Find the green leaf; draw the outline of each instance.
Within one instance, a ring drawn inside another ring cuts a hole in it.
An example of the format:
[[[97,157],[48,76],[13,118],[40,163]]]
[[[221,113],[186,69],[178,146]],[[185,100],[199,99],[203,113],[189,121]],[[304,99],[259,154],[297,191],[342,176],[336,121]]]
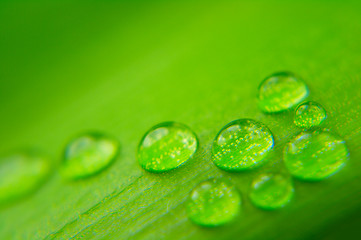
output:
[[[23,147],[36,147],[52,156],[53,162],[57,167],[62,159],[66,144],[80,133],[87,131],[100,131],[114,136],[121,143],[121,151],[114,164],[98,175],[88,179],[76,181],[63,180],[58,171],[34,195],[0,208],[0,239],[237,239],[326,239],[353,238],[360,220],[361,206],[361,186],[358,181],[361,174],[361,115],[361,60],[361,6],[359,1],[208,1],[197,0],[193,1],[138,1],[44,2],[22,3],[14,1],[3,1],[0,6],[0,116],[1,136],[0,153],[4,154]],[[302,77],[310,89],[309,99],[318,102],[326,109],[328,117],[324,125],[344,138],[350,151],[350,160],[344,169],[327,180],[315,183],[307,183],[295,180],[295,198],[284,208],[273,212],[260,210],[251,204],[248,195],[251,181],[265,171],[286,172],[282,159],[283,147],[292,136],[300,131],[293,123],[293,111],[276,114],[264,114],[258,108],[256,98],[259,83],[267,76],[278,71],[290,71]],[[213,138],[226,123],[239,118],[251,118],[266,124],[275,136],[275,148],[270,155],[268,164],[253,171],[241,173],[228,173],[215,167],[210,156]],[[200,148],[193,159],[180,168],[167,173],[157,174],[144,171],[136,160],[136,148],[144,133],[153,126],[163,121],[174,121],[186,124],[199,136]],[[242,194],[242,213],[234,223],[228,226],[211,229],[199,227],[189,221],[186,214],[186,200],[191,189],[204,179],[224,176],[235,184]]]

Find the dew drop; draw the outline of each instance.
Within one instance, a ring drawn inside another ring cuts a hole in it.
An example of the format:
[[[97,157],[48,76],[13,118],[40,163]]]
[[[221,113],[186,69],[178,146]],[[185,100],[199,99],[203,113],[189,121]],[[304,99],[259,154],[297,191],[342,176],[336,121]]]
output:
[[[273,147],[274,141],[271,131],[262,123],[249,119],[240,119],[231,122],[221,129],[214,140],[212,149],[213,161],[216,166],[227,171],[239,171],[256,167],[264,161],[267,155]]]
[[[299,127],[308,129],[309,128],[321,125],[324,121],[326,118],[326,112],[324,108],[319,104],[315,102],[310,101],[302,104],[296,109],[295,114],[294,123]]]
[[[38,189],[48,176],[51,169],[50,162],[48,158],[39,154],[32,152],[20,152],[0,159],[0,203],[9,202],[25,196]]]
[[[186,126],[182,124],[171,122],[166,122],[157,125],[150,129],[143,137],[138,148],[138,160],[140,164],[145,170],[153,172],[164,172],[179,167],[192,157],[198,148],[198,141],[194,132]]]
[[[187,211],[189,219],[198,225],[210,227],[223,225],[232,221],[240,213],[241,207],[241,197],[239,193],[232,184],[224,180],[213,178],[202,182],[191,191],[187,207]]]
[[[278,174],[263,174],[256,178],[253,182],[251,188],[250,198],[253,204],[258,207],[263,209],[270,210],[276,209],[280,208],[284,206],[290,201],[293,196],[294,189],[292,183],[290,179],[282,175]]]
[[[285,147],[284,152],[284,160],[287,167],[291,174],[296,177],[305,180],[315,181],[324,179],[334,174],[344,166],[349,157],[349,153],[345,143],[341,138],[327,130],[322,130],[319,129],[315,130],[302,132],[294,137]]]
[[[268,77],[263,81],[259,87],[259,92],[258,96],[259,104],[260,109],[265,112],[270,113],[280,112],[289,109],[298,104],[302,101],[307,97],[309,92],[307,86],[302,80],[291,73],[287,72],[279,72],[281,73],[276,73]]]
[[[61,170],[64,177],[70,179],[78,179],[88,177],[97,173],[101,171],[111,164],[115,159],[119,151],[119,143],[114,139],[103,134],[99,133],[88,133],[80,136],[72,140],[66,147],[64,159],[62,163]]]

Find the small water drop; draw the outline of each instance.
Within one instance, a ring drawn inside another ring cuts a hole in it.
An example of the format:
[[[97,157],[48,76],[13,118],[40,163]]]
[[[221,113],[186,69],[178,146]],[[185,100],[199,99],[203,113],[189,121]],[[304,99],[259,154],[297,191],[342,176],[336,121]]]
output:
[[[65,150],[65,154],[64,159],[62,163],[61,170],[64,177],[70,179],[78,179],[88,177],[97,173],[104,169],[111,164],[116,157],[119,151],[119,143],[114,139],[103,134],[99,133],[88,133],[80,136],[72,140],[67,146]]]
[[[284,152],[284,160],[287,167],[291,174],[296,177],[305,180],[315,181],[316,180],[320,180],[332,175],[342,168],[349,157],[349,153],[345,143],[342,139],[329,131],[317,129],[318,130],[306,131],[302,132],[294,137],[285,147]]]
[[[138,160],[140,164],[145,170],[153,172],[164,172],[179,167],[192,157],[198,148],[198,141],[194,132],[186,126],[182,124],[171,122],[166,122],[157,125],[150,129],[143,137],[138,148]]]
[[[295,112],[295,114],[294,123],[299,127],[308,129],[309,128],[321,125],[326,118],[326,112],[324,108],[319,104],[315,102],[310,101],[299,105]]]
[[[30,152],[22,152],[5,157],[0,160],[0,203],[11,202],[9,201],[15,200],[24,196],[36,190],[44,181],[49,174],[51,169],[50,163],[49,159],[43,156],[36,153]]]
[[[272,148],[273,148],[274,142],[273,136],[270,130],[262,123],[249,119],[240,119],[231,122],[221,129],[214,140],[212,149],[213,161],[216,166],[224,170],[231,171],[239,171],[255,167],[262,163],[265,158]]]
[[[187,207],[188,217],[195,223],[202,226],[213,227],[223,225],[232,221],[240,213],[241,207],[241,197],[239,193],[232,184],[224,180],[212,178],[197,185],[191,192]]]
[[[263,209],[270,210],[280,208],[286,205],[290,201],[293,196],[294,189],[292,183],[290,179],[282,175],[278,174],[263,174],[256,178],[253,182],[251,188],[250,199],[254,205]]]
[[[307,97],[309,92],[307,86],[302,80],[291,73],[287,72],[279,72],[281,73],[276,73],[268,77],[260,84],[258,98],[259,102],[259,106],[262,111],[269,113],[280,112],[289,109],[298,104],[302,101]]]

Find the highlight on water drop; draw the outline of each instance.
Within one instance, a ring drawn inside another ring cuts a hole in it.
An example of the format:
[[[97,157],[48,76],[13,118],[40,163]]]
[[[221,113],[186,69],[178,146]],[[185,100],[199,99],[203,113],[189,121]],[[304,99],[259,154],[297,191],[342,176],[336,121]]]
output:
[[[5,203],[13,201],[23,197],[31,193],[39,188],[49,175],[51,171],[51,166],[50,162],[48,158],[38,153],[31,151],[24,151],[7,156],[0,159],[0,203]]]
[[[274,113],[283,111],[289,109],[293,107],[301,102],[308,96],[309,92],[308,88],[303,80],[293,74],[289,72],[280,72],[272,75],[268,77],[261,83],[259,87],[258,100],[258,104],[261,110],[267,113]]]
[[[213,227],[223,225],[228,223],[235,219],[240,214],[242,201],[239,193],[233,185],[224,179],[215,179],[213,178],[202,182],[191,191],[187,206],[187,213],[190,220],[196,224],[208,227]]]
[[[302,104],[298,106],[295,112],[294,121],[295,125],[299,127],[308,129],[309,128],[319,126],[323,123],[327,116],[326,113],[325,109],[319,104],[315,102],[311,101]]]
[[[68,179],[76,179],[85,178],[93,175],[98,173],[110,165],[115,159],[119,151],[120,146],[117,140],[113,139],[113,138],[101,133],[91,132],[93,133],[89,133],[83,134],[70,141],[65,150],[64,158],[61,165],[61,172],[64,177]]]
[[[322,180],[338,172],[345,164],[349,157],[349,152],[345,143],[345,141],[335,134],[328,130],[315,129],[317,130],[312,130],[304,131],[293,137],[285,147],[284,152],[284,161],[288,169],[292,175],[300,179],[312,181]]]
[[[194,132],[188,127],[182,124],[173,122],[165,122],[152,127],[142,138],[138,147],[138,159],[139,163],[145,170],[153,172],[165,172],[177,168],[189,160],[195,153],[198,147],[198,140]]]
[[[284,207],[288,203],[289,203],[292,198],[294,194],[294,190],[292,182],[290,178],[279,174],[263,174],[259,176],[252,182],[250,194],[250,198],[253,204],[258,207],[267,210],[272,210]]]
[[[274,139],[272,134],[266,125],[251,119],[240,119],[231,122],[222,128],[217,135],[213,142],[212,151],[212,158],[215,165],[223,170],[230,171],[240,171],[253,168],[265,162],[266,156],[270,152],[274,145]]]

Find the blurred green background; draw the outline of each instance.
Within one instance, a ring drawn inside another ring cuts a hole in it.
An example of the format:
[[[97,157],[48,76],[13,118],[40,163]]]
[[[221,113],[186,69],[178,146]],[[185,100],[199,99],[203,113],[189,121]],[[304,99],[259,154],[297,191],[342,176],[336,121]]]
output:
[[[357,1],[234,1],[227,0],[219,1],[134,1],[0,1],[0,155],[28,146],[38,148],[51,156],[55,166],[59,164],[65,144],[76,134],[89,130],[103,131],[116,137],[121,142],[121,153],[113,165],[102,173],[87,180],[72,182],[64,181],[56,171],[46,184],[30,197],[0,208],[0,239],[266,239],[354,239],[360,235],[361,213],[361,150],[360,146],[361,136],[361,3]],[[326,127],[336,132],[345,139],[350,151],[350,160],[344,169],[329,179],[316,183],[295,182],[295,198],[286,208],[272,212],[263,211],[252,206],[248,198],[249,186],[254,177],[265,171],[285,171],[281,156],[283,147],[290,137],[300,131],[293,124],[293,111],[270,115],[259,112],[256,99],[258,84],[268,75],[281,70],[291,71],[303,77],[310,89],[310,99],[321,103],[328,112]],[[274,134],[276,143],[267,165],[252,172],[232,174],[217,169],[210,160],[211,142],[218,130],[227,123],[238,118],[253,118],[266,124]],[[143,134],[152,126],[163,121],[177,121],[188,125],[198,134],[201,145],[194,159],[181,168],[165,174],[151,174],[141,169],[136,160],[136,147]],[[189,191],[202,180],[220,176],[228,177],[241,191],[243,198],[243,213],[232,225],[214,229],[202,228],[192,224],[186,217],[185,204]]]

